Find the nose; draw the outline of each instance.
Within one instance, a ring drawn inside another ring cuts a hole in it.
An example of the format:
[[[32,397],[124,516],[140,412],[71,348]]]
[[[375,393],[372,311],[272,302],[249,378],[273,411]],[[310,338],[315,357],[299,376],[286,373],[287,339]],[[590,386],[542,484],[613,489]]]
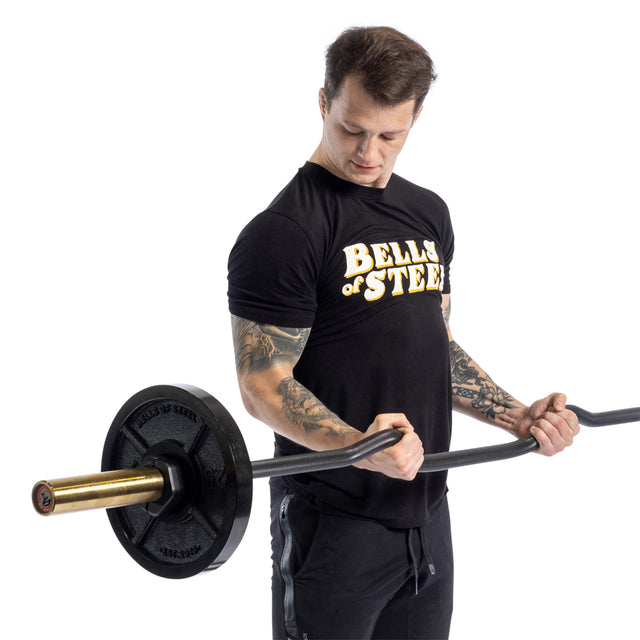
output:
[[[376,146],[373,137],[368,135],[362,137],[357,151],[358,155],[363,161],[366,164],[375,160],[377,153]]]

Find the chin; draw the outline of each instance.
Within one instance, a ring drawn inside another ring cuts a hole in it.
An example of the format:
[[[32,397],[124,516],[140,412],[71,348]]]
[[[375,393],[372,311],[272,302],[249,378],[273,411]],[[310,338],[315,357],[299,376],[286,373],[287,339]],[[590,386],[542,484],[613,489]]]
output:
[[[351,170],[347,175],[350,181],[363,186],[373,186],[376,182],[380,181],[382,175],[380,171],[372,172],[363,172],[355,170]]]

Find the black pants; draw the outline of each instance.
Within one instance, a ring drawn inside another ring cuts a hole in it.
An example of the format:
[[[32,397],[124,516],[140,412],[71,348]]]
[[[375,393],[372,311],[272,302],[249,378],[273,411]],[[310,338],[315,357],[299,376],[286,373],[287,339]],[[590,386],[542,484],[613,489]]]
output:
[[[271,517],[273,573],[272,585],[273,603],[273,640],[336,640],[359,639],[397,640],[401,639],[446,640],[449,634],[453,595],[453,563],[448,506],[445,500],[428,524],[418,529],[390,529],[373,522],[334,516],[319,512],[302,499],[290,493],[280,478],[271,479]]]

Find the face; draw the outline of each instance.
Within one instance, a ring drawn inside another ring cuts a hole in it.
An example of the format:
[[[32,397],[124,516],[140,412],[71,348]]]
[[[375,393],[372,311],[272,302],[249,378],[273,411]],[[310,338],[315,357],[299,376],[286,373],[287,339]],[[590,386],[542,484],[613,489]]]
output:
[[[381,188],[385,187],[392,173],[396,160],[421,109],[414,115],[415,99],[393,106],[379,106],[362,87],[357,77],[347,76],[340,91],[328,108],[324,92],[321,88],[319,100],[324,124],[321,144],[311,160],[319,164],[340,178],[360,185]]]

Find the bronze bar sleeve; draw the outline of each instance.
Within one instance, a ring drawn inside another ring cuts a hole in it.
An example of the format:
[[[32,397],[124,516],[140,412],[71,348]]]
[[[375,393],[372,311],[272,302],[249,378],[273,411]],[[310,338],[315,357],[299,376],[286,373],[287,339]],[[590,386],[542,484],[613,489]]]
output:
[[[145,467],[137,469],[119,470],[41,482],[36,483],[32,491],[32,500],[35,510],[42,515],[48,515],[100,508],[111,508],[156,501],[161,498],[164,487],[164,479],[162,474],[156,467]]]

